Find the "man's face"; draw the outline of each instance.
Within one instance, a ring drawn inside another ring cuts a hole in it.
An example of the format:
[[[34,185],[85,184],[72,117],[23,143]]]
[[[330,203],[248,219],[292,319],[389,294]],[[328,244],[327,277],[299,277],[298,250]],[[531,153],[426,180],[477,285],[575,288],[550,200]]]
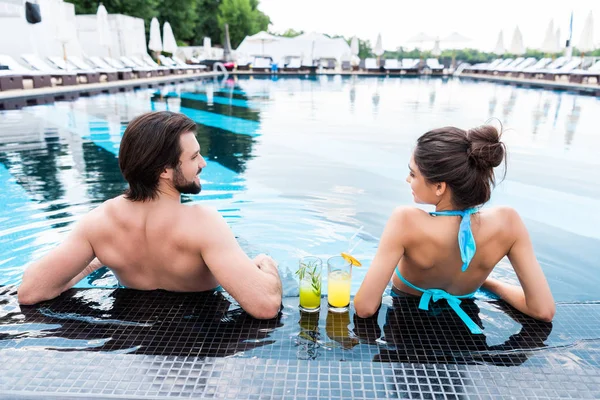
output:
[[[173,170],[173,183],[175,188],[182,194],[198,194],[201,190],[201,185],[199,175],[204,167],[206,167],[206,162],[200,153],[200,147],[195,135],[191,132],[180,135],[180,144],[182,151],[180,158],[180,164]]]

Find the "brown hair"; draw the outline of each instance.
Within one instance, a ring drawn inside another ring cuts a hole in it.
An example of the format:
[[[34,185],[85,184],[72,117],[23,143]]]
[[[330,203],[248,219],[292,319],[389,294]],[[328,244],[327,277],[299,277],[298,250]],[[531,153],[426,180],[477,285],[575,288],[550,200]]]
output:
[[[504,175],[506,174],[506,147],[500,140],[501,135],[495,127],[490,125],[484,125],[467,131],[453,127],[444,127],[427,132],[418,139],[414,154],[414,161],[424,178],[430,183],[438,183],[445,182],[452,191],[452,203],[459,209],[464,209],[482,205],[490,199],[492,188],[495,184],[494,168],[505,162]]]
[[[196,132],[197,127],[194,121],[182,114],[165,111],[142,114],[131,121],[125,131],[121,141],[119,153],[119,166],[125,179],[129,183],[129,187],[125,192],[125,198],[134,201],[144,201],[156,199],[160,174],[167,168],[174,168],[178,167],[181,154],[180,141],[181,134],[189,132]]]

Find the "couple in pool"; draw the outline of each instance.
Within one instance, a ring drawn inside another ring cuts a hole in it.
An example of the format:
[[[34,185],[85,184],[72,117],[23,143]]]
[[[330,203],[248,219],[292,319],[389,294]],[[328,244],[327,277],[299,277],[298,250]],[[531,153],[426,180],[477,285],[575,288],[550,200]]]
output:
[[[199,174],[206,165],[195,135],[197,125],[185,115],[164,111],[144,114],[131,121],[122,138],[119,154],[119,166],[129,186],[123,195],[105,202],[80,219],[68,236],[61,244],[26,269],[18,293],[19,303],[27,305],[54,298],[103,265],[108,266],[125,287],[142,290],[160,289],[183,292],[205,291],[221,286],[252,316],[263,319],[274,318],[279,312],[282,299],[282,288],[276,262],[264,254],[251,260],[242,250],[224,219],[216,210],[200,205],[181,205],[180,194],[198,194],[201,189]],[[490,199],[495,169],[506,159],[505,147],[496,128],[486,125],[465,131],[454,127],[446,127],[427,132],[419,138],[409,162],[408,182],[417,203],[434,205],[437,211],[428,213],[414,207],[398,207],[391,215],[383,232],[376,254],[354,299],[355,312],[360,317],[369,317],[378,312],[384,291],[391,279],[394,295],[421,295],[420,308],[428,309],[429,302],[445,299],[474,334],[481,331],[460,308],[460,299],[469,297],[480,287],[486,288],[523,313],[540,320],[551,321],[555,312],[555,303],[543,272],[535,256],[527,230],[517,212],[507,207],[478,209]],[[511,285],[488,277],[496,265],[507,255],[520,281],[520,286]]]

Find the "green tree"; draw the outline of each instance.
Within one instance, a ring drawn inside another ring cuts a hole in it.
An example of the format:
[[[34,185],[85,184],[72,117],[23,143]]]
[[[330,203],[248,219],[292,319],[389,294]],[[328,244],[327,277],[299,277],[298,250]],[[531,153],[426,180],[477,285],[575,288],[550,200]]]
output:
[[[219,26],[223,31],[224,23],[229,24],[229,29],[232,48],[236,48],[246,36],[255,34],[261,31],[266,31],[270,23],[270,18],[257,9],[258,4],[258,0],[223,0],[219,7],[218,20]]]
[[[222,30],[217,18],[219,12],[220,0],[196,0],[196,20],[194,30],[194,36],[190,41],[190,45],[202,45],[204,37],[209,37],[213,44],[222,44],[224,39]]]
[[[150,22],[153,17],[158,17],[158,7],[161,0],[103,0],[102,2],[106,8],[109,14],[122,14],[140,18],[142,18],[145,22],[146,35],[148,36]],[[65,0],[75,5],[75,10],[76,14],[96,14],[99,3],[97,0]]]
[[[297,31],[293,29],[289,29],[284,32],[285,33],[279,34],[280,35],[279,36],[292,38],[295,37],[296,37],[304,33],[304,31]],[[278,34],[274,33],[277,35],[279,35]]]
[[[194,39],[195,33],[195,28],[197,20],[197,14],[196,10],[197,4],[197,0],[160,0],[157,7],[158,17],[161,28],[161,32],[165,22],[169,22],[172,28],[174,35],[178,42],[184,42],[189,43]]]

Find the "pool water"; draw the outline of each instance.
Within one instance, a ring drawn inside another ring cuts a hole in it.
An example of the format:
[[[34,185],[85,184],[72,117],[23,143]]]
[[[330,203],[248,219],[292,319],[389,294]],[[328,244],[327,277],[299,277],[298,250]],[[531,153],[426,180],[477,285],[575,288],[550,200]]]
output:
[[[600,196],[599,157],[600,137],[597,127],[600,98],[549,91],[443,78],[369,78],[324,76],[316,77],[264,78],[254,77],[187,83],[160,88],[93,97],[0,113],[0,285],[18,284],[26,265],[58,244],[79,217],[109,198],[119,195],[126,188],[117,163],[119,141],[130,119],[150,110],[170,110],[184,113],[199,124],[197,136],[208,164],[201,175],[203,190],[198,196],[184,196],[184,201],[199,202],[219,209],[248,255],[268,253],[279,262],[286,296],[299,296],[295,275],[300,257],[312,255],[327,259],[348,250],[364,265],[352,271],[352,294],[356,293],[377,248],[378,239],[394,206],[411,204],[412,196],[405,180],[410,153],[418,136],[431,129],[452,124],[465,129],[481,124],[493,116],[502,122],[509,155],[506,178],[494,191],[490,205],[508,205],[518,210],[528,227],[538,257],[558,302],[583,302],[598,300],[596,287],[600,286]],[[81,287],[116,287],[118,283],[108,269],[100,269],[76,286]],[[516,277],[507,261],[502,261],[494,273],[502,280],[516,283]]]

